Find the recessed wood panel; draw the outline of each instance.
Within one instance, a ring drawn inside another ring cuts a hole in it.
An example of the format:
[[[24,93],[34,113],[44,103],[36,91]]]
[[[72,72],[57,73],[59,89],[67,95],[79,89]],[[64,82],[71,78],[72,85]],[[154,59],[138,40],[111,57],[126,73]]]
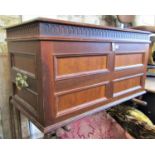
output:
[[[35,70],[36,66],[35,57],[34,55],[18,54],[13,54],[12,59],[12,64],[13,66],[22,70],[28,72],[35,74],[36,71]]]
[[[139,53],[141,54],[126,54],[116,55],[115,58],[115,67],[130,66],[134,65],[143,64],[143,54]]]
[[[95,101],[99,99],[104,98],[106,97],[105,92],[105,87],[107,86],[103,85],[105,86],[100,86],[87,89],[79,91],[66,94],[62,95],[58,97],[58,111],[64,111],[64,110],[79,106],[79,105],[86,104],[89,102]]]
[[[27,41],[22,41],[8,42],[8,51],[11,53],[15,53],[15,54],[19,53],[20,54],[37,54],[40,50],[40,43],[39,41],[35,41],[25,40]]]
[[[57,74],[58,76],[72,74],[76,74],[84,72],[89,72],[99,70],[103,70],[107,68],[107,56],[103,56],[103,55],[101,56],[87,56],[73,57],[57,58]]]
[[[32,107],[36,110],[38,109],[38,95],[36,93],[32,92],[30,91],[32,90],[29,91],[25,89],[19,90],[16,88],[15,89],[15,95],[17,95],[18,96],[26,102]]]
[[[56,92],[59,92],[71,90],[83,87],[85,87],[97,84],[102,83],[106,81],[109,81],[110,73],[109,71],[108,73],[104,73],[94,74],[90,76],[84,76],[76,78],[70,79],[60,80],[56,81],[55,88]]]
[[[54,54],[58,55],[61,54],[85,54],[92,53],[93,55],[94,51],[96,53],[104,54],[102,53],[106,53],[110,51],[111,51],[111,45],[110,43],[96,42],[72,42],[64,41],[66,42],[58,41],[54,41],[49,43],[51,44],[54,51]]]
[[[131,78],[118,81],[114,82],[114,90],[113,90],[115,95],[116,95],[121,92],[124,93],[122,92],[127,92],[127,90],[132,89],[134,90],[134,88],[138,88],[142,86],[140,86],[141,84],[141,76],[139,76]]]
[[[148,46],[147,44],[133,43],[124,43],[118,42],[120,43],[115,43],[115,44],[118,48],[114,51],[118,53],[127,52],[131,52],[129,53],[137,51],[139,52],[143,52],[147,50]]]

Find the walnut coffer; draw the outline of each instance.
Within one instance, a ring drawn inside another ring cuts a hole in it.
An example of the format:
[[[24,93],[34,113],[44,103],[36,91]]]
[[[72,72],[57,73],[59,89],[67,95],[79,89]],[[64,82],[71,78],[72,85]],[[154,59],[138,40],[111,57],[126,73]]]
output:
[[[144,84],[146,73],[146,68],[148,56],[148,52],[150,33],[142,31],[127,29],[119,29],[94,25],[71,22],[41,18],[35,20],[11,27],[7,29],[7,34],[8,48],[10,55],[13,92],[11,103],[32,121],[39,129],[45,133],[49,132],[72,121],[105,109],[141,95],[145,93]]]

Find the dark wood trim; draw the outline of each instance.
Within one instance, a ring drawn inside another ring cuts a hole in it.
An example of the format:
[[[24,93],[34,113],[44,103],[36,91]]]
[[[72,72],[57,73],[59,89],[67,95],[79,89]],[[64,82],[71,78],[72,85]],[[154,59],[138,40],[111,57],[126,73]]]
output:
[[[115,67],[115,71],[117,71],[129,69],[133,68],[134,69],[135,68],[145,66],[142,64],[137,64],[135,65],[125,66]]]
[[[101,70],[97,70],[93,71],[83,72],[71,74],[59,76],[56,76],[55,80],[58,81],[65,80],[66,79],[70,79],[83,77],[92,75],[101,74],[108,74],[109,72],[109,70],[107,69],[103,69]]]
[[[7,39],[8,42],[15,42],[20,41],[18,42],[27,41],[69,41],[73,42],[71,41],[76,42],[74,41],[81,42],[104,42],[102,43],[109,42],[115,42],[130,43],[150,43],[150,41],[140,40],[142,39],[136,40],[130,40],[118,39],[120,40],[116,39],[108,39],[110,40],[104,39],[90,39],[80,38],[82,39],[78,38],[80,39],[76,38],[73,38],[69,37],[71,38],[53,37],[43,37],[37,36],[35,37],[29,37],[19,38]]]
[[[12,69],[14,72],[18,72],[28,75],[30,78],[35,79],[36,79],[36,78],[35,74],[31,73],[21,69],[14,67],[12,67]]]
[[[127,51],[123,50],[125,51],[115,51],[115,52],[117,55],[121,54],[119,55],[124,54],[124,55],[127,54],[127,55],[130,54],[136,54],[145,53],[147,51],[141,50],[137,51],[139,50]]]
[[[16,137],[16,131],[15,122],[14,113],[14,109],[13,105],[9,100],[9,104],[10,116],[10,126],[11,136],[14,140]],[[11,98],[10,99],[11,101]]]
[[[55,93],[56,96],[60,96],[66,94],[75,92],[88,89],[91,88],[93,88],[99,86],[105,85],[109,83],[109,81],[105,81],[103,82],[91,85],[81,87],[73,89],[68,90]]]
[[[132,92],[136,90],[138,90],[142,88],[141,86],[137,86],[135,87],[129,88],[129,89],[118,92],[113,94],[113,97],[117,97],[128,93]]]
[[[143,73],[139,73],[141,74],[136,74],[132,75],[119,78],[113,80],[113,82],[116,82],[128,79],[136,77],[143,76],[145,74]]]
[[[21,120],[21,116],[20,112],[16,107],[15,110],[16,119],[17,127],[17,137],[18,139],[22,139],[22,131]]]

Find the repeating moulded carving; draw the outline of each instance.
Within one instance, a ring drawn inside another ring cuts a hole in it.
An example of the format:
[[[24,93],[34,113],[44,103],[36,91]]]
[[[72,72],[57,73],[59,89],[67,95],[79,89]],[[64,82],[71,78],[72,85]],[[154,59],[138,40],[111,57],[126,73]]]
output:
[[[58,36],[65,37],[83,38],[85,39],[89,38],[90,39],[111,39],[130,40],[132,37],[132,40],[137,41],[141,40],[142,41],[147,41],[148,39],[148,35],[144,33],[128,32],[130,31],[125,32],[117,30],[108,29],[104,28],[94,28],[78,26],[74,25],[75,26],[62,24],[50,23],[45,23],[41,22],[43,23],[33,23],[29,25],[25,25],[19,28],[18,27],[8,31],[8,37],[9,39],[14,37],[15,38],[23,38],[27,36],[31,37],[36,36],[42,35],[48,37],[55,37],[53,36],[60,37]],[[14,30],[18,28],[18,31]]]

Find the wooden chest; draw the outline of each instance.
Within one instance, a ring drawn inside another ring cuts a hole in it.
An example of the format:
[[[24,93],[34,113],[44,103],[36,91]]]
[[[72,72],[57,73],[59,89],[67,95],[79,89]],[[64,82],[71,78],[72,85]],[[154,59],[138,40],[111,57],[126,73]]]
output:
[[[146,71],[146,67],[148,58],[149,36],[148,32],[126,29],[118,29],[100,26],[55,20],[41,18],[12,27],[7,29],[7,33],[8,49],[10,53],[12,82],[13,86],[13,95],[11,101],[11,103],[30,119],[39,129],[45,133],[49,132],[72,121],[108,108],[143,94],[145,93],[144,87],[144,83]]]

